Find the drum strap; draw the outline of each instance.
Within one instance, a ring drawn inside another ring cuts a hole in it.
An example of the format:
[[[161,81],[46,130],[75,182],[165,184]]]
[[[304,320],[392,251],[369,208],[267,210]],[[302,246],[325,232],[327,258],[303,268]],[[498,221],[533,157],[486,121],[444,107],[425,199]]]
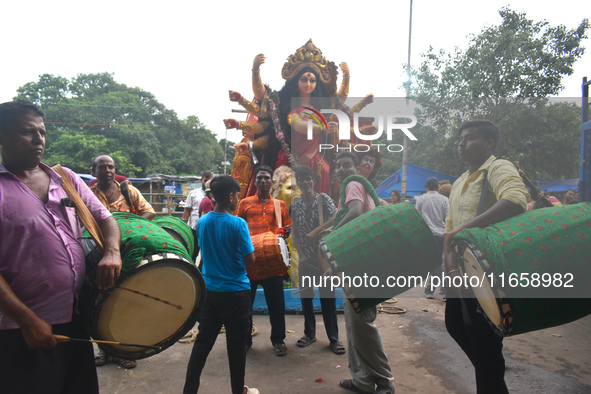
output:
[[[120,189],[121,193],[130,209],[131,213],[136,214],[137,214],[137,211],[130,198],[127,180],[124,180],[124,181],[120,183]]]
[[[322,201],[321,194],[320,192],[317,196],[317,200],[319,212],[319,224],[321,227],[324,223],[323,206]]]
[[[281,228],[282,226],[282,219],[281,215],[280,202],[282,200],[277,199],[273,199],[274,205],[274,209],[277,222],[278,228]]]
[[[478,205],[477,210],[476,216],[478,216],[485,212],[486,202],[488,194],[488,172],[486,172],[485,175],[481,192],[480,200]]]
[[[74,186],[69,176],[59,163],[57,165],[51,168],[63,178],[62,187],[74,204],[76,212],[80,220],[100,249],[103,250],[104,241],[102,233],[96,221]]]

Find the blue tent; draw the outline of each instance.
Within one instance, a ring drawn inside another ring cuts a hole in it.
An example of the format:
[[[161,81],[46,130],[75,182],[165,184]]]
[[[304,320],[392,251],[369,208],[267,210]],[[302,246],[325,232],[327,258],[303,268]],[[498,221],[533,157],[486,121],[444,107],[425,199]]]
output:
[[[539,187],[541,191],[556,192],[563,192],[567,190],[579,190],[579,178],[575,179],[555,180],[535,180],[531,182],[537,187],[539,182]]]
[[[414,165],[408,163],[407,168],[407,181],[406,192],[407,196],[414,196],[419,195],[425,192],[425,187],[426,179],[430,177],[436,177],[439,181],[444,180],[448,180],[452,183],[458,178]],[[380,198],[389,198],[391,190],[396,190],[401,191],[402,179],[402,168],[394,173],[379,185],[376,190],[377,193]]]

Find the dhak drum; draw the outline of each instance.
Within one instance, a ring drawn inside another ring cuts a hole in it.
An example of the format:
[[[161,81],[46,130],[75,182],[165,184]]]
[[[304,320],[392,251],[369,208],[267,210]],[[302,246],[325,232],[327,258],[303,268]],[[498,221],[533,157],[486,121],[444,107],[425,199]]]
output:
[[[334,231],[320,242],[320,258],[326,261],[321,264],[330,266],[335,276],[354,278],[370,278],[359,285],[354,280],[350,281],[352,286],[344,279],[342,286],[345,293],[354,308],[358,312],[362,311],[409,289],[422,284],[422,279],[441,259],[432,233],[419,211],[410,203],[385,206],[380,206],[360,216]],[[391,286],[386,283],[389,277],[396,277],[395,286]],[[372,281],[371,277],[377,277],[379,283]]]
[[[175,239],[159,226],[141,217],[127,213],[112,213],[121,229],[122,239],[121,250],[123,263],[122,272],[114,287],[106,290],[98,290],[95,285],[90,292],[90,308],[88,312],[91,336],[95,339],[160,347],[159,350],[154,349],[105,344],[100,346],[109,355],[125,359],[142,359],[158,353],[171,346],[195,325],[199,313],[205,301],[205,286],[202,276],[191,260],[185,248]],[[83,243],[87,256],[86,261],[88,274],[92,279],[100,256],[91,238],[84,238]]]
[[[469,278],[476,279],[468,282],[474,296],[494,331],[500,336],[509,336],[569,323],[591,313],[590,287],[591,271],[591,204],[580,204],[546,208],[530,211],[484,229],[465,229],[454,237],[460,268]]]
[[[183,221],[179,218],[167,215],[165,216],[156,216],[151,222],[157,224],[170,234],[173,238],[182,243],[187,250],[190,256],[193,256],[194,248],[194,237],[193,230]]]
[[[255,250],[255,263],[246,267],[249,279],[254,280],[260,280],[275,276],[284,275],[290,267],[290,252],[286,241],[283,236],[269,232],[265,232],[251,237],[252,242]]]

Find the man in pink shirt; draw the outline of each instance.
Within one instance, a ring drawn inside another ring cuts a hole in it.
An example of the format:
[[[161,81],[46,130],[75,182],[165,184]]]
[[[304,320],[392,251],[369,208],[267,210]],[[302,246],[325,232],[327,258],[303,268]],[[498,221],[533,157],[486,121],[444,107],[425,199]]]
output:
[[[374,322],[377,316],[377,310],[375,306],[357,313],[349,301],[345,300],[344,307],[348,346],[348,357],[349,369],[352,379],[342,380],[340,386],[356,393],[371,393],[390,394],[394,393],[393,382],[393,377],[385,351],[379,329]],[[367,191],[362,183],[352,179],[346,186],[345,193],[345,205],[347,213],[334,228],[335,230],[361,215],[375,208],[375,202]],[[359,173],[359,163],[356,155],[350,152],[344,152],[337,155],[335,171],[337,178],[342,185],[349,176]],[[339,209],[344,208],[339,205]]]
[[[18,393],[53,393],[70,392],[98,393],[98,385],[91,343],[72,342],[57,345],[54,333],[79,338],[88,338],[80,318],[77,304],[85,276],[84,253],[81,243],[81,231],[74,210],[63,205],[61,200],[68,196],[61,186],[63,179],[56,172],[41,162],[45,146],[44,112],[33,104],[22,100],[0,104],[0,140],[2,161],[0,166],[0,380],[3,392]],[[102,230],[105,242],[104,257],[98,264],[96,281],[100,289],[112,287],[121,270],[121,260],[119,251],[120,231],[114,219],[83,182],[71,170],[66,170],[73,184]]]

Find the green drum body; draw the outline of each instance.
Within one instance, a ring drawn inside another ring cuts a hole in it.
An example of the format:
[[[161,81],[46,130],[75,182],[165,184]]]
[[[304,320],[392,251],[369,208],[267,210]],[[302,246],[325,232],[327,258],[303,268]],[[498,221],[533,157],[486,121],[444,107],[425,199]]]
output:
[[[514,335],[568,323],[591,313],[591,204],[581,203],[573,205],[545,208],[527,212],[483,229],[466,229],[455,236],[453,241],[458,252],[459,266],[468,278],[474,278],[468,282],[474,295],[494,330],[501,336]]]
[[[171,346],[194,326],[205,299],[205,285],[201,274],[192,261],[188,252],[183,245],[162,228],[146,219],[129,213],[112,213],[121,229],[122,241],[120,246],[123,263],[122,273],[114,288],[100,290],[93,284],[86,292],[87,317],[90,327],[90,334],[94,339],[136,344],[157,347],[157,349],[133,347],[118,345],[101,345],[104,351],[111,356],[127,359],[140,359],[154,355]],[[94,243],[86,233],[83,243],[86,253],[87,272],[91,283],[94,283],[93,276],[101,256]]]
[[[193,256],[194,250],[194,235],[192,229],[183,221],[179,218],[172,216],[158,216],[152,219],[152,223],[156,223],[170,234],[174,238],[183,244],[190,256]]]
[[[321,258],[325,258],[331,266],[334,275],[340,275],[343,280],[342,287],[357,312],[364,310],[416,286],[422,285],[422,278],[426,276],[432,267],[437,265],[441,258],[432,233],[419,211],[411,204],[406,203],[387,206],[380,206],[360,216],[334,231],[320,242]],[[352,286],[347,283],[346,278],[370,278],[373,276],[379,278],[379,284],[371,283],[369,279],[360,286],[351,281]]]

